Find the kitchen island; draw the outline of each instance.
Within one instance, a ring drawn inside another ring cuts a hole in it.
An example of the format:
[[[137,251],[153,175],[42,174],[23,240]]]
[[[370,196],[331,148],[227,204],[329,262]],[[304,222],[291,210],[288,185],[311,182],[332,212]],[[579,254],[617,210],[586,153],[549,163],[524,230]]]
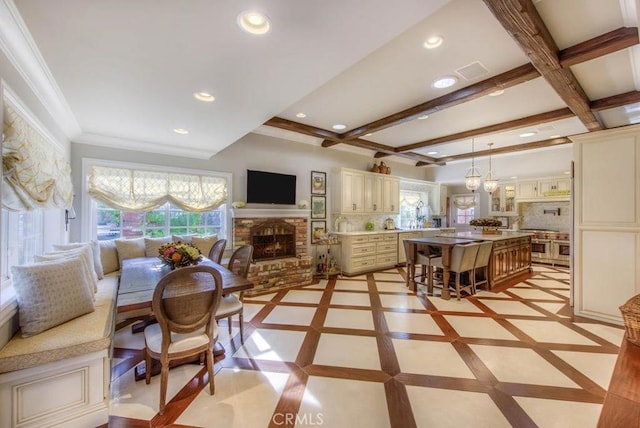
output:
[[[489,241],[493,242],[493,246],[489,266],[489,286],[492,290],[509,287],[525,279],[530,276],[532,271],[531,260],[531,234],[522,232],[504,232],[498,231],[498,234],[484,234],[480,232],[459,232],[447,235],[462,238],[473,239],[477,241]]]

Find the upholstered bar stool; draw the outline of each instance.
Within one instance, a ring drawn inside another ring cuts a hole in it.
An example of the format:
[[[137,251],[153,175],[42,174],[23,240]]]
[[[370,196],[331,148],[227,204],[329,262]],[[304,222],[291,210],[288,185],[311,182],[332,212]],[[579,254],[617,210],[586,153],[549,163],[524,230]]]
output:
[[[474,283],[473,276],[476,258],[480,245],[479,243],[472,243],[468,244],[462,244],[456,245],[452,248],[451,253],[449,271],[454,274],[455,282],[455,289],[457,300],[460,300],[461,292],[465,291],[470,295],[474,293]],[[436,267],[443,268],[441,256],[430,260],[431,266]],[[462,284],[461,275],[466,272],[469,273],[468,283]],[[448,287],[450,284],[443,284],[443,287]]]
[[[425,246],[420,246],[414,255],[411,251],[411,244],[406,240],[403,242],[406,256],[406,267],[407,271],[406,280],[406,286],[409,287],[411,282],[415,283],[414,291],[417,291],[417,285],[427,285],[429,294],[433,292],[433,284],[427,280],[431,278],[431,266],[430,261],[435,255],[430,253],[429,247]],[[416,274],[416,267],[420,267],[420,273]]]
[[[493,243],[490,241],[479,243],[479,249],[477,255],[472,276],[473,282],[473,293],[475,294],[477,290],[477,287],[483,285],[488,291],[490,288],[490,284],[488,280],[489,276],[489,267],[488,269]]]

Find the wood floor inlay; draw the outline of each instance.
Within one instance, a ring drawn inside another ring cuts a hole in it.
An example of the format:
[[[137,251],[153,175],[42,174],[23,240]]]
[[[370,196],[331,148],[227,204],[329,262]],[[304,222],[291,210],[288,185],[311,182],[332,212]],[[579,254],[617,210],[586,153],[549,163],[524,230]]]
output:
[[[144,360],[140,334],[132,334],[129,322],[119,323],[113,356],[109,427],[175,426],[206,427],[337,427],[370,426],[377,427],[544,426],[550,412],[558,413],[555,426],[572,427],[593,413],[593,427],[605,396],[604,379],[610,378],[624,333],[622,328],[571,315],[568,269],[540,265],[532,278],[496,292],[481,291],[462,300],[440,301],[438,288],[435,296],[428,296],[422,287],[416,294],[405,287],[405,272],[403,268],[351,278],[340,277],[266,295],[245,296],[244,346],[240,343],[238,317],[233,320],[231,337],[226,319],[220,322],[219,341],[227,351],[215,362],[216,394],[209,396],[205,366],[186,366],[170,369],[167,403],[164,415],[158,415],[159,378],[148,384],[133,381],[133,368]],[[586,410],[577,419],[575,408]]]

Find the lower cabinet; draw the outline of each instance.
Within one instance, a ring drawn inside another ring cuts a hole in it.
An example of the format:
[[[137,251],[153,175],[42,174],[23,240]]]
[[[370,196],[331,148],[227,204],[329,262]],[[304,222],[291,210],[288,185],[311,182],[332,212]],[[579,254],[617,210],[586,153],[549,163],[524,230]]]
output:
[[[404,241],[407,239],[421,238],[423,236],[423,232],[415,231],[413,232],[402,232],[398,233],[398,263],[401,264],[406,263],[406,255],[404,247]]]
[[[523,273],[531,271],[531,237],[517,238],[494,241],[493,246],[490,264],[490,279],[492,288],[502,284]]]
[[[341,262],[343,274],[352,275],[383,268],[394,267],[397,263],[397,253],[398,249],[397,238],[397,233],[371,233],[360,235],[345,235],[341,236]]]

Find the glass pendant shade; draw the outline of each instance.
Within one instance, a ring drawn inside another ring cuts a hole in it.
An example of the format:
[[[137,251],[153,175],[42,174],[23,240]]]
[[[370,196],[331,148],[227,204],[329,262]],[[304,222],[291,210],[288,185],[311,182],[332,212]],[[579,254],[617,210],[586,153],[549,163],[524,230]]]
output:
[[[492,167],[491,154],[493,143],[488,143],[490,153],[489,154],[489,170],[487,174],[486,178],[484,182],[484,190],[491,194],[497,189],[498,185],[498,179],[494,178]]]
[[[481,176],[477,168],[473,164],[465,176],[465,185],[467,189],[473,191],[477,190],[480,186],[481,182]]]

